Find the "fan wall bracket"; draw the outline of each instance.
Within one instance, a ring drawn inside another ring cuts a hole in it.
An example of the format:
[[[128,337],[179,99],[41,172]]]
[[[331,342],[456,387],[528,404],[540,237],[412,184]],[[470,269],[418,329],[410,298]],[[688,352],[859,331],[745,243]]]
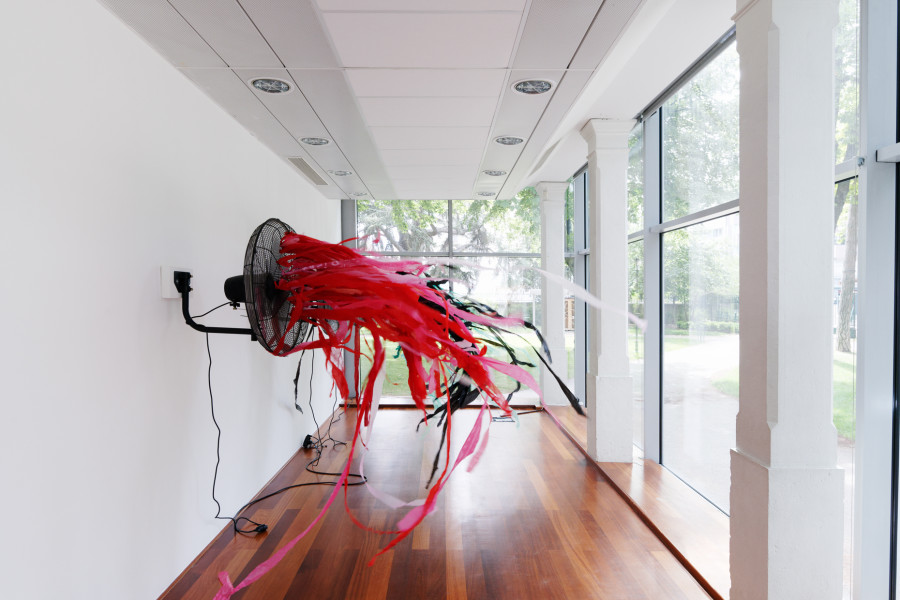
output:
[[[250,328],[240,328],[210,327],[196,323],[190,315],[189,306],[189,295],[192,290],[190,286],[190,281],[192,277],[192,273],[185,271],[174,271],[173,277],[175,287],[181,295],[182,301],[182,311],[186,324],[198,331],[209,333],[234,334],[241,335],[249,335],[252,341],[258,340],[255,334]]]

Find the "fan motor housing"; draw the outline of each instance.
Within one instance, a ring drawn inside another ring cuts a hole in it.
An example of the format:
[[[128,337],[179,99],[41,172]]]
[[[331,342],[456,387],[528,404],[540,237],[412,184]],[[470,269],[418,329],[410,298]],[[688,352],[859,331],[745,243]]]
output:
[[[224,283],[224,292],[227,299],[232,302],[242,303],[246,303],[246,291],[244,279],[244,275],[237,275],[226,279]]]

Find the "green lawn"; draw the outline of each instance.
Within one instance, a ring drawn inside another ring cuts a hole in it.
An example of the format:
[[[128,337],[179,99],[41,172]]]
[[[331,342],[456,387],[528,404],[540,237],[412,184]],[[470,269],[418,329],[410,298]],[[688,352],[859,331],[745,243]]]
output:
[[[398,348],[397,344],[387,344],[385,348],[387,355],[385,366],[386,375],[382,389],[382,394],[386,396],[409,396],[408,375],[408,370],[405,359],[402,354],[397,355]],[[507,343],[513,348],[520,360],[526,360],[538,365],[539,361],[532,351],[529,342],[537,347],[538,342],[535,336],[527,330],[517,331],[524,339],[511,335],[506,336]],[[515,389],[516,382],[512,378],[492,371],[492,377],[495,383],[501,391],[507,393]],[[505,360],[506,356],[504,350],[493,347],[489,347],[487,355],[493,357]],[[536,367],[522,367],[527,371],[538,381],[540,370]],[[364,358],[361,365],[361,370],[364,375],[368,373],[371,363]],[[363,346],[370,342],[372,336],[363,334],[361,338]],[[574,349],[574,337],[571,345]]]
[[[854,355],[850,353],[835,352],[833,366],[833,418],[838,434],[842,437],[851,441],[855,439],[855,372]],[[716,389],[729,396],[738,397],[738,367],[719,373],[713,384]]]

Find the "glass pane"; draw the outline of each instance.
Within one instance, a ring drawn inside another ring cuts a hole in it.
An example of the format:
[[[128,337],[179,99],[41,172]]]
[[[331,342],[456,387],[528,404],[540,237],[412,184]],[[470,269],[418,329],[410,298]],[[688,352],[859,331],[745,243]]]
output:
[[[575,346],[576,300],[567,289],[567,294],[564,300],[564,329],[566,352],[566,368],[564,374],[560,368],[558,375],[564,378],[569,388],[575,391]],[[575,282],[575,204],[574,183],[570,177],[569,185],[566,191],[564,214],[565,239],[564,274],[567,280],[571,282]]]
[[[411,398],[408,383],[408,369],[404,358],[398,351],[399,345],[387,343],[385,347],[386,356],[385,365],[385,378],[382,388],[382,395],[389,397]],[[438,279],[446,279],[450,276],[448,266],[442,264],[438,264],[431,267],[426,273],[426,277]],[[363,358],[360,365],[360,380],[364,383],[371,367],[371,362]],[[368,331],[362,330],[360,341],[364,349],[371,349],[371,336]],[[402,260],[413,260],[429,265],[429,258],[415,257],[402,257]],[[401,260],[397,257],[386,257],[385,260]]]
[[[429,252],[449,252],[448,225],[448,202],[443,200],[357,200],[357,234],[361,239],[360,248],[371,251],[412,253]]]
[[[628,327],[628,352],[630,368],[630,373],[633,383],[633,441],[640,448],[644,448],[643,427],[644,395],[643,389],[644,359],[644,339],[642,330],[629,320]],[[644,318],[644,275],[643,244],[642,240],[628,244],[628,268],[629,286],[628,311],[639,317]]]
[[[564,252],[567,259],[567,265],[569,264],[568,258],[573,256],[575,251],[575,210],[574,185],[571,178],[565,194],[564,219],[564,233],[565,245]],[[567,277],[572,278],[568,275],[569,271],[567,266]]]
[[[467,296],[490,306],[505,316],[520,318],[537,325],[542,321],[541,306],[540,275],[533,270],[540,266],[540,258],[479,257],[466,257],[455,260],[452,276],[454,293]],[[506,339],[522,360],[532,363],[534,367],[523,367],[539,382],[538,360],[530,347],[539,348],[539,342],[531,331],[521,326],[510,330],[517,335],[508,335]],[[515,397],[516,402],[538,403],[537,394],[524,387]],[[502,391],[507,392],[514,390],[515,382],[508,377],[497,375],[495,381]],[[498,349],[490,348],[487,354],[500,356]],[[561,360],[554,356],[554,362]]]
[[[738,330],[738,283],[739,215],[735,214],[663,234],[663,461],[666,466],[725,512],[729,511],[730,449],[735,447],[735,420],[738,408],[739,335]]]
[[[706,208],[737,199],[739,194],[739,169],[738,158],[739,122],[738,118],[739,80],[738,58],[736,48],[733,43],[668,100],[663,107],[663,220],[668,221]]]
[[[859,0],[839,0],[839,23],[835,31],[835,105],[836,136],[835,141],[835,163],[839,164],[854,158],[859,154]]]
[[[838,466],[844,470],[844,551],[843,598],[848,600],[852,597],[853,579],[853,534],[856,397],[856,295],[858,231],[857,227],[858,181],[854,179],[836,184],[834,194],[833,300],[834,309],[833,322],[834,347],[833,380],[833,417],[838,436]],[[859,20],[860,4],[858,0],[839,0],[839,21],[834,33],[835,49],[834,57],[835,163],[840,164],[854,159],[859,153]]]
[[[852,588],[852,559],[855,437],[856,407],[856,318],[858,228],[857,221],[858,199],[858,181],[854,179],[839,183],[835,187],[834,205],[835,219],[833,257],[833,342],[834,346],[833,379],[833,421],[838,434],[838,467],[844,469],[845,494],[844,499],[844,597],[849,599]]]
[[[628,180],[628,204],[627,208],[628,220],[628,233],[643,230],[643,206],[644,202],[643,185],[644,176],[643,171],[643,124],[639,123],[632,131],[628,138],[629,156],[627,176]]]
[[[534,188],[530,187],[519,193],[516,198],[508,200],[458,200],[453,202],[453,251],[455,255],[478,253],[514,252],[523,253],[540,253],[540,214],[539,199]]]

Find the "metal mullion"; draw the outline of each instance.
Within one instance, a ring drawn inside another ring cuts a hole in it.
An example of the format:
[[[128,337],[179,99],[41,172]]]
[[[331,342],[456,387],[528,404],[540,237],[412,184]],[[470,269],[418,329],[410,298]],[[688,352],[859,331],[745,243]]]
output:
[[[587,220],[586,210],[587,198],[587,167],[586,165],[573,176],[574,240],[574,255],[573,274],[575,283],[588,289],[587,270],[588,255],[585,251],[587,244],[586,230]],[[575,350],[573,359],[575,375],[575,392],[578,397],[584,399],[586,405],[589,400],[586,395],[587,353],[587,325],[588,313],[585,302],[581,300],[575,300]]]
[[[433,257],[447,257],[448,253],[438,252],[411,252],[406,251],[402,252],[379,252],[378,255],[381,256],[406,257],[420,257],[424,258]]]
[[[656,234],[666,233],[726,216],[739,212],[739,198],[719,205],[698,211],[648,228],[649,232]]]
[[[662,265],[661,234],[652,231],[648,224],[659,224],[662,212],[662,153],[661,142],[662,138],[661,115],[659,109],[643,120],[644,160],[644,231],[640,232],[643,236],[644,262],[644,317],[647,323],[647,328],[644,333],[644,457],[661,464],[663,459],[662,452],[662,315]]]
[[[448,203],[447,211],[448,225],[448,257],[453,259],[454,253],[454,240],[453,217],[453,199],[447,201]]]
[[[880,161],[891,158],[889,149],[898,139],[898,34],[898,6],[895,0],[866,0],[861,3],[860,30],[860,154],[865,157],[865,168],[860,170],[858,215],[857,376],[855,490],[854,523],[853,594],[860,598],[896,598],[897,522],[896,439],[893,425],[897,415],[895,380],[896,346],[893,328],[888,326],[896,317],[896,290],[895,286],[897,206],[897,166]]]
[[[510,258],[540,258],[542,254],[534,253],[511,253],[493,252],[491,253],[468,253],[456,254],[451,258],[472,258],[487,257]]]

